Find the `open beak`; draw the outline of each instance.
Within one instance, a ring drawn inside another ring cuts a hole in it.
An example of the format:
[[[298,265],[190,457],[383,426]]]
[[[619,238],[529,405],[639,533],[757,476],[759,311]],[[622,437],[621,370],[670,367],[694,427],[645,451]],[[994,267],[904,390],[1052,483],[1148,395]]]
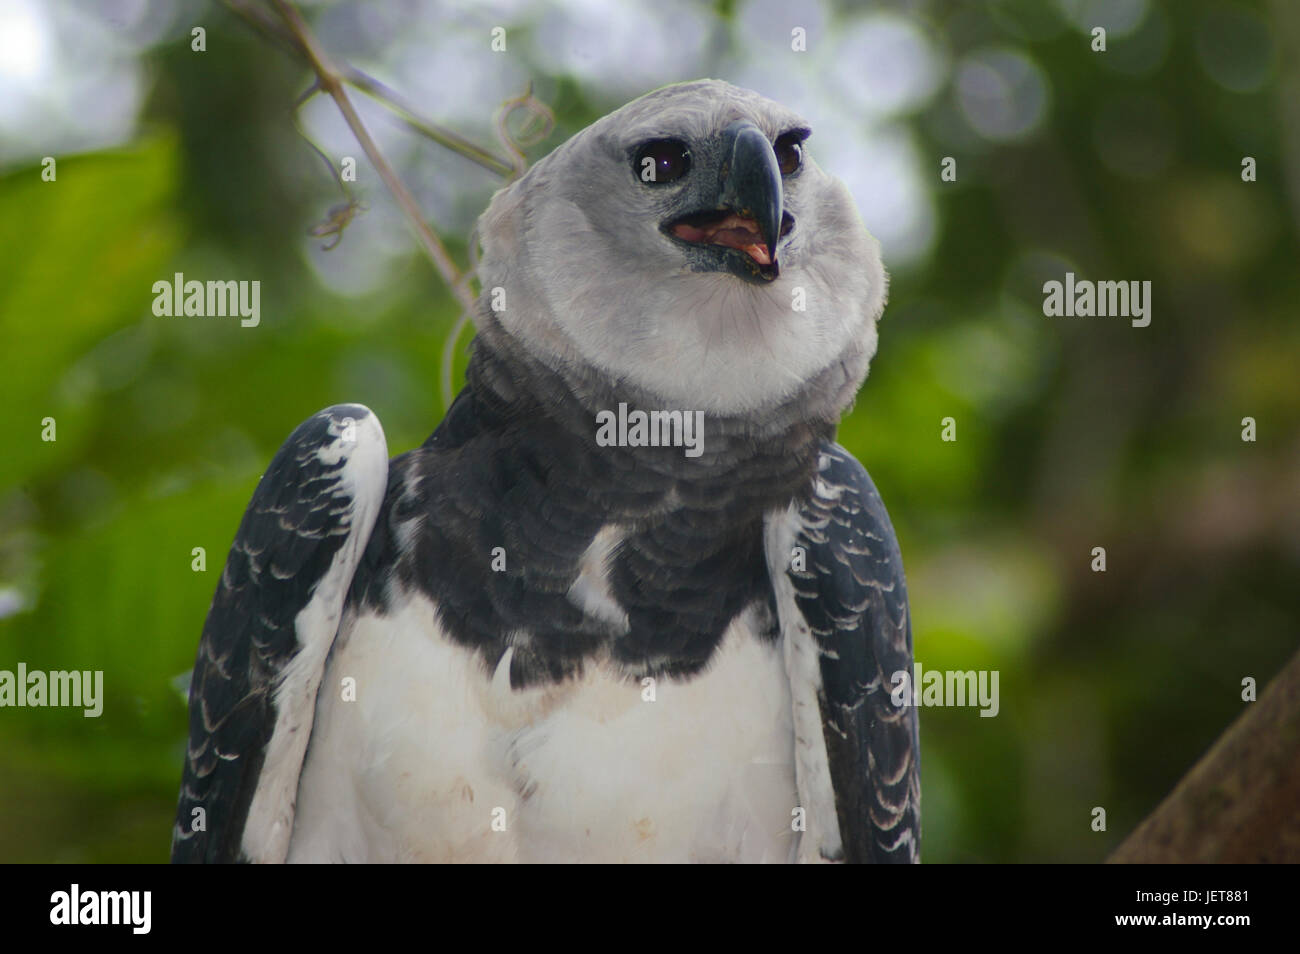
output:
[[[782,177],[772,145],[757,126],[746,120],[731,125],[725,132],[723,159],[719,175],[717,203],[712,207],[685,215],[667,224],[668,233],[685,242],[734,249],[745,257],[739,261],[741,277],[768,282],[780,275],[776,249],[780,238],[793,228],[793,218],[784,212]]]

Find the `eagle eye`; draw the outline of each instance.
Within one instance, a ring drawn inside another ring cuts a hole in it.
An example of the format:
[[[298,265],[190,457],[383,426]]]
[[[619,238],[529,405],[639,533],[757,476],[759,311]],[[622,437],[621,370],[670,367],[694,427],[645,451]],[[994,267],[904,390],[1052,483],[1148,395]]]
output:
[[[688,146],[683,141],[672,139],[662,139],[647,142],[638,147],[634,156],[633,170],[640,180],[648,184],[659,185],[670,183],[679,179],[690,170],[691,158]]]
[[[787,176],[795,172],[802,166],[802,141],[804,136],[797,132],[789,132],[778,137],[774,144],[774,151],[781,174]]]

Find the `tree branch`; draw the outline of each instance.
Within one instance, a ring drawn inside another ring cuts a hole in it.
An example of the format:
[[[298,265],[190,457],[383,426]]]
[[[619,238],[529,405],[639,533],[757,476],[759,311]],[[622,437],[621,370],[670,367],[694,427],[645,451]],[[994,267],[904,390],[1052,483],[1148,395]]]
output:
[[[341,68],[343,76],[349,84],[370,96],[391,110],[413,130],[504,178],[513,178],[516,173],[514,165],[455,132],[421,117],[402,96],[380,81],[353,67],[344,64]]]
[[[474,296],[463,283],[461,274],[440,240],[429,227],[416,201],[377,146],[352,104],[345,90],[342,75],[333,65],[297,9],[287,0],[271,0],[289,30],[300,44],[317,76],[320,88],[334,100],[351,130],[413,227],[428,256],[452,292],[466,309],[473,308]]]
[[[422,116],[405,98],[379,80],[348,64],[336,64],[340,78],[393,112],[413,130],[502,178],[511,178],[515,173],[514,164],[459,134]],[[311,66],[310,56],[298,37],[251,0],[223,0],[226,6],[270,42]]]
[[[1300,862],[1300,652],[1268,685],[1262,696],[1237,719],[1149,817],[1143,821],[1109,858],[1109,863],[1221,863]]]

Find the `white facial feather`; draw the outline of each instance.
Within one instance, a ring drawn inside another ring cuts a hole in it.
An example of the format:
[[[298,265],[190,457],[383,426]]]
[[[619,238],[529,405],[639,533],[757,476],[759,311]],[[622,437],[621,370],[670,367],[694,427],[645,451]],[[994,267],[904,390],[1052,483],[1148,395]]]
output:
[[[628,104],[574,136],[493,199],[478,226],[483,248],[479,271],[486,296],[495,286],[505,289],[506,308],[496,316],[507,334],[554,367],[586,368],[649,392],[669,406],[732,415],[760,413],[797,395],[820,371],[842,361],[859,384],[876,346],[876,324],[885,303],[886,278],[877,243],[864,228],[846,186],[817,166],[806,148],[801,172],[784,180],[784,204],[797,226],[779,247],[780,277],[768,284],[751,284],[729,273],[692,271],[681,247],[660,230],[672,199],[672,187],[648,188],[635,177],[628,155],[638,143],[661,136],[693,141],[718,134],[737,118],[754,122],[770,139],[792,126],[807,126],[796,114],[756,94],[719,81],[707,80],[663,88]]]

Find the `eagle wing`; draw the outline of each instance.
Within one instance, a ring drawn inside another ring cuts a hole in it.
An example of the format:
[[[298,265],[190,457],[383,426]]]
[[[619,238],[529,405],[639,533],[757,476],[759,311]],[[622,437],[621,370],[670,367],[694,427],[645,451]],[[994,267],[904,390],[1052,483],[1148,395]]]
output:
[[[190,734],[172,843],[172,862],[284,861],[291,836],[298,781],[314,717],[316,695],[358,560],[364,550],[385,495],[388,465],[385,439],[377,418],[363,405],[337,405],[304,420],[280,448],[259,483],[237,533],[203,629],[189,692]]]
[[[794,586],[794,601],[803,623],[796,630],[816,645],[807,652],[811,661],[804,669],[819,711],[826,759],[817,774],[828,775],[839,832],[839,852],[833,835],[822,839],[821,852],[830,859],[852,862],[915,862],[919,860],[920,828],[919,736],[916,708],[895,705],[890,692],[899,683],[894,674],[904,671],[911,686],[913,655],[909,607],[901,557],[895,533],[878,492],[863,466],[839,445],[825,445],[811,492],[797,508],[795,545],[803,549],[804,561],[793,560],[787,573]]]

